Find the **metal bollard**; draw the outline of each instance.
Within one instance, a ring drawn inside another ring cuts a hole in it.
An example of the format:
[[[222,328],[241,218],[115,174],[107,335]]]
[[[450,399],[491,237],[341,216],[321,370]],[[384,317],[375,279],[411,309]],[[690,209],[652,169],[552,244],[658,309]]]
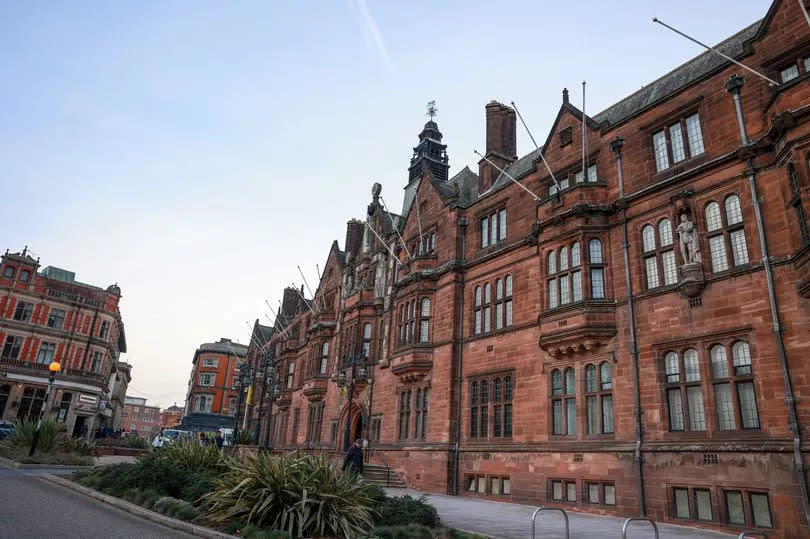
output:
[[[565,524],[565,539],[569,539],[569,519],[567,515],[566,511],[560,508],[546,507],[541,506],[535,510],[532,516],[531,527],[531,539],[535,539],[535,521],[538,514],[542,511],[557,511],[561,512],[564,518]]]
[[[645,521],[650,523],[653,527],[655,539],[659,539],[659,534],[657,526],[655,522],[648,518],[636,517],[632,517],[626,519],[622,527],[622,539],[626,539],[627,535],[627,529],[629,524],[634,521]]]

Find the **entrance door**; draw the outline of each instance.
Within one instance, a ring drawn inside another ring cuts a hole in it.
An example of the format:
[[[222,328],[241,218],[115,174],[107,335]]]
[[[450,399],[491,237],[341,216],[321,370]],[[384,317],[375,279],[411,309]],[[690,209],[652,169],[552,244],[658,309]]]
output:
[[[87,416],[77,415],[75,420],[74,427],[72,435],[74,437],[78,437],[82,436],[82,431],[86,425]]]
[[[0,418],[2,418],[10,393],[11,387],[8,385],[0,386]]]

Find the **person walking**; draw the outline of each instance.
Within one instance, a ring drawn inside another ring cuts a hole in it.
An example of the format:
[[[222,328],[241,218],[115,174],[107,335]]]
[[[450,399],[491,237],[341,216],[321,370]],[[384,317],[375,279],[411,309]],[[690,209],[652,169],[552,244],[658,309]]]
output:
[[[221,451],[223,446],[224,440],[220,432],[218,430],[215,437],[215,442],[218,449]]]
[[[363,457],[362,440],[357,439],[350,447],[346,453],[343,463],[342,471],[353,471],[361,476],[363,472]]]

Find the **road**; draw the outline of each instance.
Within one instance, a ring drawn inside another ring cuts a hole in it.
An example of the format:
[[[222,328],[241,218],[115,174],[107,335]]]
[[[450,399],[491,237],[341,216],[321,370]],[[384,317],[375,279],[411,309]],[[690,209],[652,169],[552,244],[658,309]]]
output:
[[[119,539],[140,539],[191,538],[192,536],[150,522],[47,481],[40,476],[48,470],[24,470],[0,468],[0,505],[3,509],[3,516],[0,520],[0,537],[19,539]]]

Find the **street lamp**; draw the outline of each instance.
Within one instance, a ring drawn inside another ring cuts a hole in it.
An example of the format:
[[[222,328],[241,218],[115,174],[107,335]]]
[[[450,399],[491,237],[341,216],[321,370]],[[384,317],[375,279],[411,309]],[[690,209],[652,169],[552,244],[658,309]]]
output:
[[[267,416],[268,417],[262,449],[267,450],[269,445],[272,422],[272,412],[273,404],[281,392],[281,381],[276,368],[274,366],[266,378],[266,384],[270,386],[269,402]]]
[[[239,392],[237,403],[237,408],[235,416],[235,422],[233,436],[235,441],[239,428],[239,414],[242,406],[244,391],[248,385],[251,377],[251,367],[249,363],[244,363],[239,366],[240,372],[239,376],[236,381]]]
[[[36,451],[39,440],[43,414],[48,409],[49,403],[49,399],[55,376],[61,369],[61,365],[56,361],[52,361],[48,367],[49,373],[48,384],[42,409],[40,410],[37,424],[35,432],[32,438],[31,446],[29,452],[29,456],[32,456]]]
[[[348,382],[348,398],[346,420],[346,424],[344,434],[344,452],[348,450],[350,443],[350,431],[351,427],[350,420],[350,416],[353,399],[354,386],[358,379],[367,379],[368,375],[368,357],[362,353],[356,355],[344,357],[342,369],[351,368],[351,376]],[[342,370],[338,375],[337,384],[341,387],[345,387],[347,383],[346,371]]]

